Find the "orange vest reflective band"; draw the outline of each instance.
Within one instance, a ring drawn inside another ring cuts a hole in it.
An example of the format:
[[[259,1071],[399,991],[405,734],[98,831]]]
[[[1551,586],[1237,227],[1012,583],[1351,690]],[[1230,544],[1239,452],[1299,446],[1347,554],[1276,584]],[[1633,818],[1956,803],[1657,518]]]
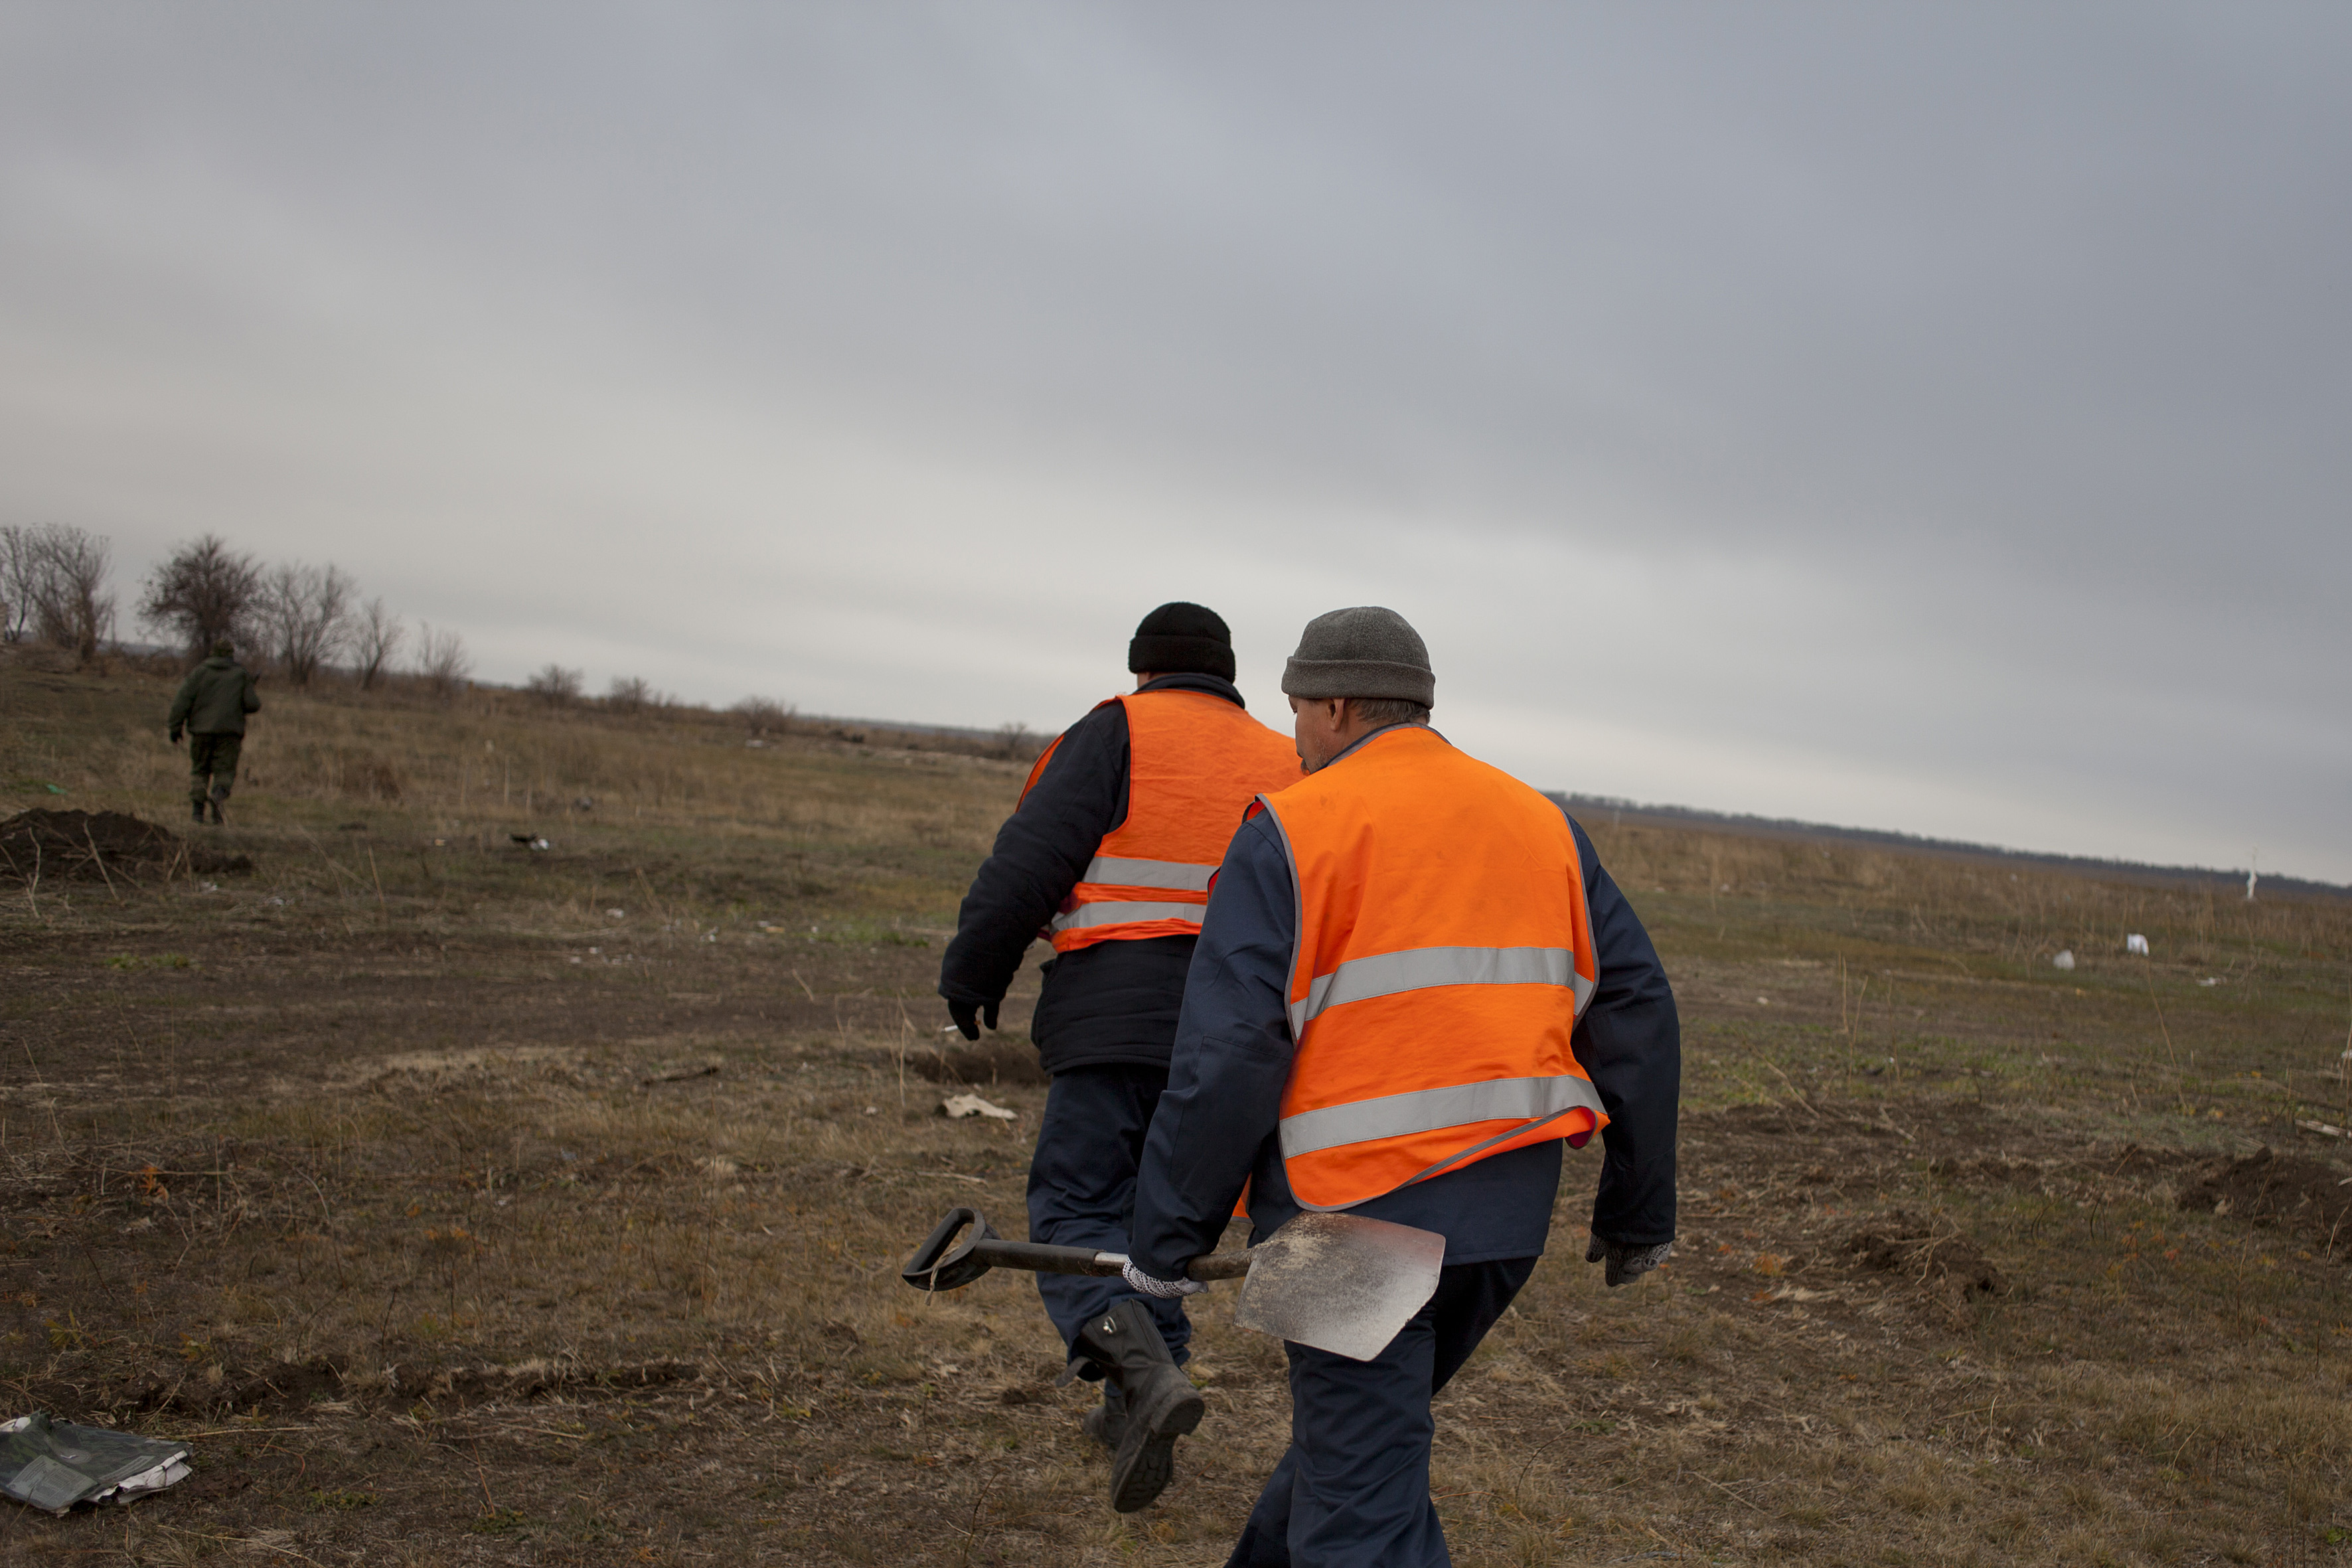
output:
[[[1055,952],[1066,952],[1105,941],[1199,934],[1209,884],[1250,802],[1262,792],[1281,789],[1302,776],[1294,744],[1231,701],[1202,692],[1168,690],[1121,695],[1129,731],[1129,806],[1125,821],[1103,838],[1091,863],[1048,927]],[[1033,769],[1028,784],[1033,787],[1054,752],[1050,747]]]
[[[1560,1138],[1580,1148],[1609,1118],[1570,1045],[1573,1027],[1597,985],[1597,966],[1576,840],[1559,808],[1529,787],[1462,753],[1425,726],[1402,726],[1376,735],[1330,766],[1262,801],[1276,823],[1292,868],[1299,915],[1286,1002],[1297,1052],[1282,1100],[1279,1138],[1293,1194],[1307,1209],[1340,1209],[1514,1148]]]

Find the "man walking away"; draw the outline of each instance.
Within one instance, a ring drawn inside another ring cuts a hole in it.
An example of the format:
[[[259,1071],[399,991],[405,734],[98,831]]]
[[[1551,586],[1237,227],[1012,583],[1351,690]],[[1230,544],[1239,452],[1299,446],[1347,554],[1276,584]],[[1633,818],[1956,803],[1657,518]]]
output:
[[[261,709],[255,678],[235,661],[233,645],[225,638],[213,646],[211,656],[188,673],[174,699],[168,716],[168,740],[176,746],[184,729],[188,734],[191,767],[190,794],[194,822],[205,823],[209,805],[211,823],[223,823],[222,805],[231,795],[247,715]]]
[[[963,902],[938,987],[966,1039],[996,1026],[1000,1003],[1031,942],[1048,934],[1054,947],[1031,1029],[1052,1082],[1027,1185],[1030,1239],[1125,1253],[1138,1160],[1162,1088],[1184,985],[1212,875],[1248,803],[1302,776],[1291,741],[1245,713],[1226,623],[1199,605],[1172,602],[1144,616],[1129,648],[1136,691],[1103,701],[1045,752]],[[1191,1329],[1178,1302],[1144,1298],[1121,1280],[1040,1274],[1036,1281],[1047,1312],[1068,1346],[1071,1374],[1105,1381],[1104,1401],[1086,1417],[1086,1430],[1113,1450],[1112,1502],[1120,1512],[1143,1509],[1168,1484],[1175,1439],[1198,1425],[1202,1401],[1180,1371]]]
[[[1249,1217],[1261,1238],[1303,1210],[1349,1212],[1441,1233],[1446,1248],[1435,1293],[1381,1353],[1366,1363],[1290,1343],[1291,1444],[1255,1505],[1231,1564],[1434,1566],[1450,1561],[1428,1487],[1433,1395],[1458,1371],[1530,1275],[1546,1242],[1563,1154],[1601,1131],[1604,1148],[1587,1254],[1615,1287],[1664,1260],[1673,1238],[1679,1044],[1675,999],[1651,942],[1580,828],[1535,790],[1459,752],[1426,723],[1435,687],[1423,639],[1392,610],[1359,606],[1310,621],[1284,675],[1307,778],[1265,796],[1224,855],[1190,973],[1170,1075],[1139,1173],[1128,1280],[1153,1296],[1189,1293],[1185,1262],[1213,1247],[1247,1179]]]

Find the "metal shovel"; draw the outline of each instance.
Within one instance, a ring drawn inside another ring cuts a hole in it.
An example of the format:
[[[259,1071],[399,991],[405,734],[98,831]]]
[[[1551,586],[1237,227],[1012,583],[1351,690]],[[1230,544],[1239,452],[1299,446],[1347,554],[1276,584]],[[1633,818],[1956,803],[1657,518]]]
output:
[[[1362,1362],[1378,1355],[1435,1291],[1445,1240],[1437,1233],[1345,1214],[1308,1213],[1294,1217],[1265,1242],[1242,1252],[1209,1254],[1190,1260],[1185,1274],[1199,1281],[1245,1277],[1234,1320],[1243,1326]],[[928,1291],[961,1289],[996,1267],[1090,1276],[1118,1276],[1129,1259],[1119,1253],[1003,1239],[975,1208],[958,1207],[950,1212],[901,1269],[908,1285]]]

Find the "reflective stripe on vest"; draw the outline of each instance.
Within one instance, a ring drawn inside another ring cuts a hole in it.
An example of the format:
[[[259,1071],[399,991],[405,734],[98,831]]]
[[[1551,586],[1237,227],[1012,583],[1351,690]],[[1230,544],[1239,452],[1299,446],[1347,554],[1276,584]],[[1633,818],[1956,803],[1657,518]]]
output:
[[[1501,1120],[1549,1120],[1577,1107],[1603,1114],[1598,1092],[1588,1079],[1571,1074],[1553,1077],[1496,1079],[1437,1088],[1328,1107],[1284,1119],[1280,1124],[1281,1145],[1286,1158],[1376,1139]]]
[[[1596,987],[1596,982],[1576,973],[1570,949],[1445,947],[1416,949],[1349,960],[1310,982],[1307,997],[1288,1008],[1294,1037],[1302,1036],[1307,1024],[1328,1008],[1374,997],[1435,986],[1475,984],[1549,984],[1570,990],[1573,1013],[1580,1017]]]
[[[1263,800],[1290,864],[1297,903],[1297,929],[1286,1003],[1296,1049],[1278,1129],[1293,1196],[1307,1209],[1341,1209],[1511,1149],[1560,1138],[1580,1146],[1609,1120],[1600,1096],[1572,1052],[1571,1034],[1597,988],[1597,966],[1575,833],[1555,805],[1521,783],[1466,756],[1422,725],[1378,732],[1319,773]]]
[[[1098,900],[1082,905],[1071,911],[1055,916],[1049,925],[1054,931],[1086,930],[1108,925],[1146,921],[1185,921],[1197,930],[1205,904]]]
[[[1104,941],[1198,935],[1212,879],[1249,802],[1264,790],[1285,788],[1301,776],[1293,743],[1223,698],[1198,691],[1161,690],[1121,695],[1129,730],[1129,805],[1126,820],[1101,840],[1085,872],[1047,927],[1056,952],[1066,952]],[[1041,757],[1029,780],[1032,788],[1044,773],[1047,757]]]
[[[1102,857],[1098,856],[1090,862],[1081,880],[1087,882],[1120,886],[1206,892],[1218,865]]]

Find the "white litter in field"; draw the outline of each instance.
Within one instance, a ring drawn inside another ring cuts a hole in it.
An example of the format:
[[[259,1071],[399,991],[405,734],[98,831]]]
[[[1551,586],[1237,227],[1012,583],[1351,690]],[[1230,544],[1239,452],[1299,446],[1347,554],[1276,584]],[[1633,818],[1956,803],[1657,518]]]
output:
[[[186,1445],[50,1420],[46,1414],[37,1413],[0,1425],[1,1494],[62,1516],[81,1500],[130,1502],[139,1496],[168,1487],[190,1475]]]
[[[2143,934],[2133,933],[2126,935],[2126,947],[2127,954],[2147,956],[2150,951],[2147,938]]]
[[[2211,987],[2221,984],[2221,980],[2218,977],[2205,977],[2200,979],[2198,983],[2200,986]]]
[[[940,1113],[950,1119],[961,1119],[976,1115],[996,1120],[1008,1121],[1017,1120],[1018,1113],[1012,1110],[997,1106],[972,1093],[964,1093],[949,1098],[941,1102]]]
[[[2063,972],[2072,972],[2075,967],[2075,959],[2071,950],[2063,950],[2055,955],[2052,961],[2054,968]]]

